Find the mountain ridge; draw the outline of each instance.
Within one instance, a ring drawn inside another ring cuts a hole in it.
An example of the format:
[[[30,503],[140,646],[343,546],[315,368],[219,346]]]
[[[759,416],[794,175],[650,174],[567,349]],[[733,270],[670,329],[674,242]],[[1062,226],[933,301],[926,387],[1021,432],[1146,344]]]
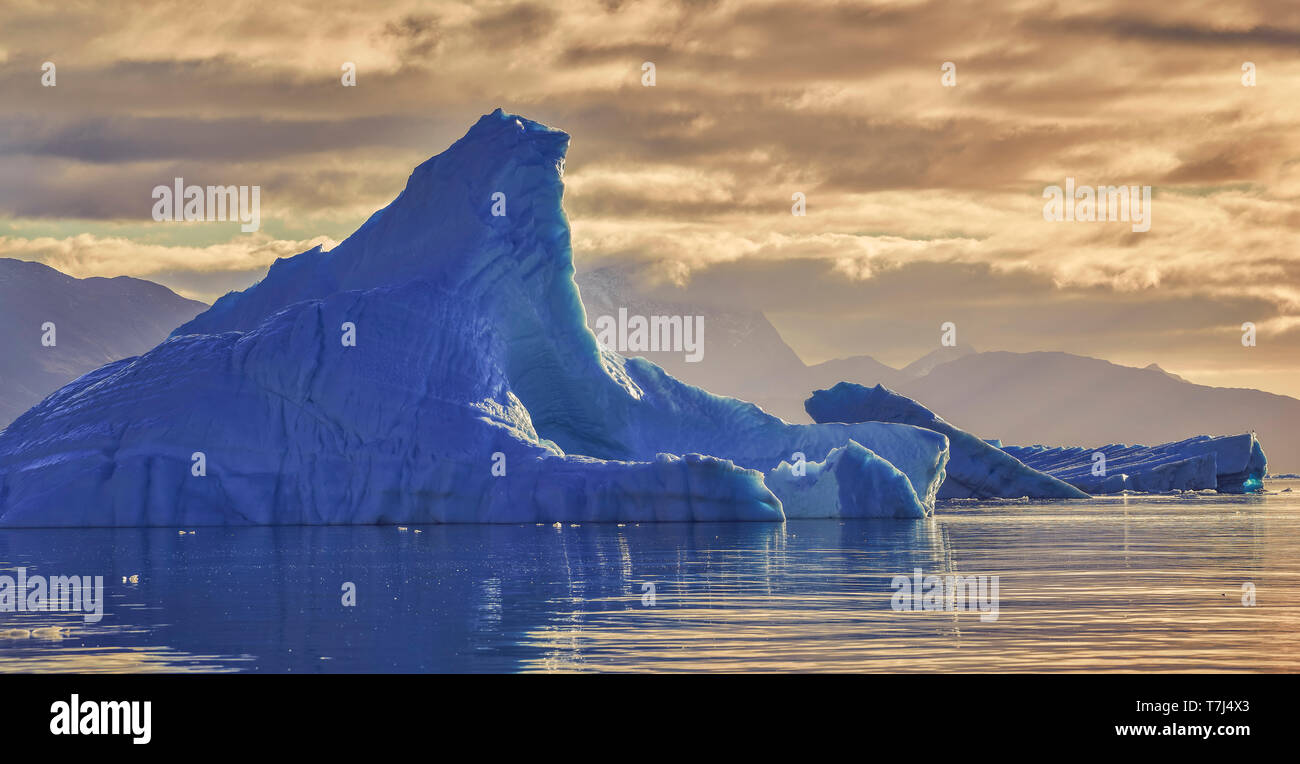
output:
[[[207,307],[204,303],[184,298],[159,283],[127,276],[77,278],[40,262],[0,258],[0,345],[7,352],[0,360],[0,430],[62,385],[109,362],[141,354],[163,340],[171,329]],[[54,324],[53,346],[44,345],[46,322]]]
[[[829,388],[842,381],[869,386],[881,384],[924,405],[953,424],[987,439],[999,439],[1009,445],[1096,446],[1125,442],[1147,445],[1173,442],[1197,435],[1236,435],[1254,428],[1276,472],[1297,472],[1300,465],[1300,399],[1254,388],[1218,387],[1191,382],[1152,363],[1145,367],[1126,366],[1109,360],[1061,351],[978,351],[967,345],[936,349],[900,369],[863,354],[807,365],[760,310],[744,311],[748,320],[764,325],[749,336],[776,338],[762,345],[730,345],[725,358],[740,356],[775,359],[760,376],[730,373],[726,361],[708,353],[701,363],[685,364],[670,353],[639,353],[682,379],[714,392],[751,401],[790,422],[808,421],[803,402],[815,390]],[[624,291],[601,296],[602,309],[620,305],[632,310],[699,311],[711,316],[724,316],[732,309],[672,301],[670,289],[656,288],[653,299],[646,298],[646,288],[632,275],[648,266],[628,267],[629,276],[618,281]],[[1050,390],[1063,386],[1074,391],[1069,395],[1051,395]],[[1090,395],[1085,380],[1105,391],[1103,395]],[[584,273],[576,277],[586,301]],[[1034,385],[1016,384],[1032,377]],[[710,337],[706,321],[706,349]],[[1123,411],[1110,417],[1108,410]]]

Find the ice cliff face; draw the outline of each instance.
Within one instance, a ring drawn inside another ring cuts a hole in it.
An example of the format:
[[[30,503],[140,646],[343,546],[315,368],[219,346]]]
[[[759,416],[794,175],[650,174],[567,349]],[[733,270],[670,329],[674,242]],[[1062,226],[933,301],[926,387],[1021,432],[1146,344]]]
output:
[[[330,253],[315,249],[275,263],[261,283],[228,295],[146,354],[102,367],[61,389],[0,433],[0,525],[185,525],[239,523],[508,522],[684,520],[780,520],[782,498],[801,490],[780,479],[767,486],[762,475],[799,451],[816,462],[855,442],[835,463],[834,503],[817,510],[826,517],[930,512],[948,460],[947,438],[931,430],[896,424],[789,425],[754,406],[682,384],[651,363],[601,350],[585,324],[561,201],[566,134],[497,110],[444,152],[416,168],[403,192]],[[873,502],[873,486],[889,486],[888,502]]]
[[[950,441],[950,459],[946,469],[947,476],[938,493],[938,498],[1086,498],[1087,494],[1059,479],[1032,468],[983,440],[952,425],[920,404],[881,385],[870,388],[843,381],[828,390],[817,390],[805,403],[806,410],[815,422],[862,422],[871,421],[904,423],[926,428],[944,434]]]

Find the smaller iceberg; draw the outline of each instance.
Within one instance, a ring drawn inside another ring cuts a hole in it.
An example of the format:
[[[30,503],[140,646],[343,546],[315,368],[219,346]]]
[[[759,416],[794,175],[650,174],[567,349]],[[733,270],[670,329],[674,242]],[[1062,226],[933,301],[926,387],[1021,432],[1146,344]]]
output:
[[[1262,490],[1268,460],[1254,433],[1216,437],[1202,435],[1175,442],[1154,446],[1112,444],[1096,448],[1031,446],[1006,446],[1003,450],[1030,466],[1048,473],[1092,494],[1110,494],[1129,491],[1154,493],[1176,491],[1216,490],[1222,493],[1248,493]]]
[[[946,466],[946,477],[937,494],[938,499],[973,498],[1086,498],[1087,494],[1068,483],[1025,464],[1013,455],[950,424],[920,404],[881,385],[871,388],[848,382],[842,382],[827,390],[818,390],[804,403],[807,412],[816,423],[839,422],[846,423],[881,422],[913,425],[943,434],[949,440],[949,460]],[[787,516],[792,516],[787,502]]]
[[[784,460],[766,476],[766,483],[770,490],[782,498],[786,518],[845,518],[926,517],[930,509],[917,496],[907,476],[893,465],[854,440],[849,440],[846,445],[832,450],[823,462],[802,464],[800,468]]]

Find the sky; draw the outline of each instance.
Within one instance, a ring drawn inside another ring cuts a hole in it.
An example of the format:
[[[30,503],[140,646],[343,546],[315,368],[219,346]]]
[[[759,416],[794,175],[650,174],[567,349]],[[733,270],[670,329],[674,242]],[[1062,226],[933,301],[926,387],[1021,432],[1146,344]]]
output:
[[[246,2],[0,2],[0,256],[43,262],[75,276],[136,275],[205,302],[257,281],[271,262],[320,244],[330,248],[398,194],[412,168],[462,135],[479,116],[499,106],[569,132],[565,199],[578,269],[627,261],[645,265],[663,292],[687,299],[762,309],[807,363],[863,353],[898,367],[937,347],[943,322],[955,323],[958,340],[982,350],[1061,350],[1137,366],[1155,363],[1196,383],[1300,393],[1300,3],[1276,2],[1141,4],[1128,0],[927,2]],[[260,186],[262,228],[245,234],[237,222],[156,222],[151,189],[178,176],[196,184]],[[1077,185],[1151,187],[1150,230],[1138,233],[1128,221],[1045,221],[1044,188]],[[1256,346],[1242,346],[1245,322],[1256,325]],[[346,62],[356,64],[356,86],[341,83]],[[791,214],[795,193],[804,194],[806,215]],[[55,86],[42,85],[46,61],[54,64]],[[654,63],[654,86],[644,84],[645,63]]]

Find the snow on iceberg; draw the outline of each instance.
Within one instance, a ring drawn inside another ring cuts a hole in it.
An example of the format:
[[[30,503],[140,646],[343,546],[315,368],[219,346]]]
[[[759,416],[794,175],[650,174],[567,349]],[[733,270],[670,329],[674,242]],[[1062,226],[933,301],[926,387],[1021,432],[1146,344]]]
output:
[[[1086,498],[1087,494],[1063,481],[1024,464],[990,444],[950,424],[920,404],[881,385],[871,388],[848,382],[842,382],[827,390],[817,390],[805,403],[805,409],[815,422],[890,422],[914,425],[945,434],[950,444],[950,458],[946,468],[946,477],[938,493],[938,498]]]
[[[1200,436],[1152,447],[1113,444],[1096,448],[1029,446],[1004,446],[1003,450],[1027,464],[1056,476],[1083,490],[1096,494],[1110,494],[1124,491],[1149,492],[1188,491],[1214,489],[1223,493],[1244,493],[1262,490],[1268,460],[1253,432],[1240,435],[1216,437]],[[1094,455],[1104,454],[1104,461]]]
[[[97,369],[59,390],[0,433],[0,525],[153,525],[704,520],[781,520],[781,498],[796,496],[788,481],[766,485],[763,474],[798,452],[819,461],[855,440],[874,454],[836,460],[837,502],[825,515],[929,513],[944,475],[949,443],[941,433],[896,423],[789,425],[753,405],[683,384],[644,359],[627,359],[599,347],[586,324],[576,285],[567,222],[560,203],[567,134],[496,110],[443,153],[418,166],[400,195],[329,253],[317,248],[273,264],[262,282],[226,296],[150,352]],[[873,504],[870,486],[887,484],[894,493]],[[897,499],[904,479],[912,501]]]

